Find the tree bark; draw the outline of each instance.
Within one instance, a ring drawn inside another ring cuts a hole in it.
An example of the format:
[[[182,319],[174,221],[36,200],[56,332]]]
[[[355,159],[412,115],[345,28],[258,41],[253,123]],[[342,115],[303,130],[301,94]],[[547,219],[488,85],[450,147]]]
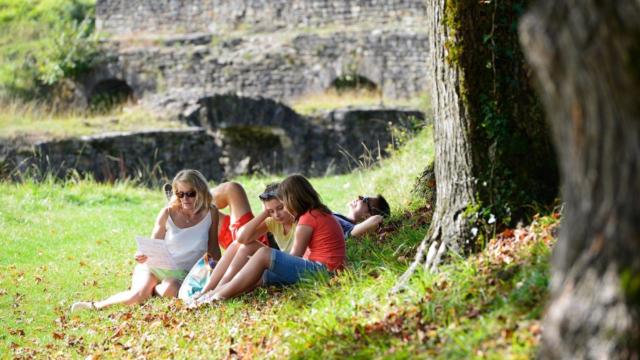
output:
[[[544,321],[540,358],[596,358],[601,359],[640,358],[640,188],[640,2],[616,0],[601,1],[541,0],[524,18],[520,26],[520,36],[527,58],[534,68],[540,92],[551,126],[558,156],[562,181],[562,196],[565,203],[561,232],[553,254],[552,267],[551,298]]]
[[[528,72],[521,52],[515,25],[527,0],[476,1],[456,0],[427,0],[427,10],[430,15],[427,21],[428,37],[431,44],[428,66],[432,74],[430,85],[434,111],[436,206],[431,228],[419,248],[414,262],[402,277],[394,290],[400,289],[419,265],[423,263],[427,269],[435,270],[447,249],[472,251],[479,248],[477,241],[491,212],[502,223],[516,222],[527,213],[525,206],[534,203],[549,204],[557,194],[557,172],[550,137],[537,100],[529,84]]]

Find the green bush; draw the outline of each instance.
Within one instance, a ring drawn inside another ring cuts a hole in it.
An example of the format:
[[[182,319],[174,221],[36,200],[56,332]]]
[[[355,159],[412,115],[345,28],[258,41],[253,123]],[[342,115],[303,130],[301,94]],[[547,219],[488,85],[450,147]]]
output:
[[[7,97],[23,97],[30,98],[41,95],[64,78],[72,78],[88,70],[96,60],[99,53],[96,44],[96,35],[94,29],[94,16],[95,0],[39,0],[18,2],[7,0],[0,0],[0,95]]]

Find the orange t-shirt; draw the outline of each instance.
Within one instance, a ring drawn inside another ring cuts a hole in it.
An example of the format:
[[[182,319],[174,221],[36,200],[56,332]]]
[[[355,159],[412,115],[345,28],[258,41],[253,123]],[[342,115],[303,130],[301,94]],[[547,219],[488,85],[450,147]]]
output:
[[[303,225],[310,226],[313,230],[307,249],[303,257],[312,261],[317,261],[325,265],[330,271],[334,271],[343,268],[345,264],[345,241],[341,226],[331,213],[327,214],[317,210],[312,210],[303,214],[299,219],[298,226]]]

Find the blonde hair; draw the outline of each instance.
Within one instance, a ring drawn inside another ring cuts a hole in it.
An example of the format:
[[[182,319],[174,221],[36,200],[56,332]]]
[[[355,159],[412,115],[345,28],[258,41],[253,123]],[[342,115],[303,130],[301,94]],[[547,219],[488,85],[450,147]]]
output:
[[[191,186],[196,192],[195,205],[196,212],[211,207],[213,201],[213,197],[210,192],[208,184],[206,179],[199,171],[191,169],[185,169],[176,174],[172,182],[172,194],[170,202],[170,207],[175,208],[180,206],[180,201],[176,195],[177,187],[178,183]]]

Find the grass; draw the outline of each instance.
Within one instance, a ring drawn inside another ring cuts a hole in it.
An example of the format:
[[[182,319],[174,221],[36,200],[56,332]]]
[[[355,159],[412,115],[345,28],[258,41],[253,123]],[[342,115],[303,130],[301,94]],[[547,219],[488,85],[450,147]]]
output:
[[[56,112],[47,104],[35,102],[27,102],[15,99],[11,100],[0,98],[0,142],[4,139],[8,141],[17,137],[42,140],[94,135],[109,132],[136,131],[150,129],[176,129],[188,127],[184,123],[174,120],[167,119],[152,113],[141,106],[130,103],[119,106],[106,113],[93,113],[85,111],[71,110]],[[338,93],[331,91],[321,96],[311,96],[299,99],[294,105],[295,110],[301,113],[308,114],[339,107],[356,106],[379,106],[378,100],[372,97],[372,93],[354,92]],[[425,94],[420,97],[409,100],[398,100],[385,106],[404,106],[418,109],[429,113],[428,100]]]
[[[31,139],[47,139],[100,134],[105,132],[134,131],[149,129],[184,128],[188,126],[180,122],[164,119],[147,111],[140,106],[132,105],[120,107],[106,114],[94,114],[70,111],[59,113],[54,112],[45,105],[32,102],[28,103],[17,100],[0,102],[0,128],[2,132],[1,138],[9,139],[17,137],[27,137]]]
[[[352,106],[357,106],[370,107],[374,106],[397,107],[407,107],[417,109],[426,112],[430,112],[430,103],[427,95],[423,94],[411,99],[386,99],[382,98],[378,91],[343,91],[329,90],[322,93],[308,94],[290,101],[289,105],[298,113],[306,115],[312,115],[319,112]]]
[[[348,269],[332,279],[320,279],[284,289],[268,288],[196,311],[185,310],[180,302],[157,298],[140,307],[117,307],[100,312],[71,315],[66,311],[74,300],[101,298],[128,287],[133,266],[134,235],[149,233],[158,210],[165,202],[160,190],[140,188],[132,182],[120,182],[112,186],[84,180],[0,183],[0,201],[8,206],[0,207],[0,245],[4,251],[0,261],[0,351],[1,357],[76,358],[91,356],[106,358],[217,358],[238,356],[244,358],[530,358],[535,352],[547,282],[551,227],[558,223],[554,217],[542,217],[526,232],[528,241],[513,241],[514,235],[489,244],[486,252],[467,259],[451,258],[438,274],[417,273],[406,292],[391,297],[388,292],[405,268],[427,229],[421,220],[409,214],[421,205],[409,192],[423,165],[432,159],[431,130],[426,129],[379,167],[359,170],[347,175],[311,179],[329,207],[340,211],[348,200],[362,193],[383,192],[393,205],[394,223],[401,225],[382,240],[376,236],[347,241]],[[256,196],[271,178],[238,178],[246,188],[255,210],[259,205]],[[400,167],[399,163],[416,163],[411,167]]]

